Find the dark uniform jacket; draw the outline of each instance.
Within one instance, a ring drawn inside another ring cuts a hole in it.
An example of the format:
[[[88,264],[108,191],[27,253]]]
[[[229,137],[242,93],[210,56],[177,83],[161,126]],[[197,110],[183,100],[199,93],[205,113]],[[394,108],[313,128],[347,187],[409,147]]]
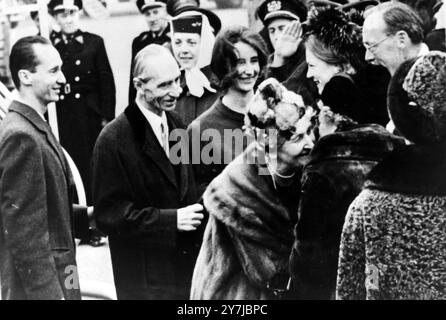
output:
[[[140,51],[145,47],[150,44],[160,44],[158,45],[170,44],[171,39],[170,36],[170,27],[168,24],[166,28],[159,36],[154,36],[152,32],[148,31],[143,32],[133,40],[132,45],[131,61],[129,87],[129,104],[132,104],[135,100],[136,94],[136,90],[133,83],[133,76],[132,76],[134,64],[134,59],[139,51]]]
[[[60,142],[68,152],[76,164],[82,177],[86,190],[88,202],[91,197],[90,186],[90,161],[93,148],[98,135],[102,128],[102,120],[111,121],[115,115],[115,85],[113,75],[102,38],[96,35],[78,30],[74,35],[73,39],[66,42],[61,33],[53,33],[51,37],[53,44],[59,52],[63,61],[62,70],[66,78],[67,84],[65,88],[65,92],[60,95],[60,100],[56,103]]]
[[[0,124],[0,271],[2,299],[81,299],[76,268],[74,234],[81,237],[88,231],[88,219],[85,208],[78,210],[73,214],[72,197],[74,189],[70,170],[61,148],[47,125],[34,109],[15,101],[10,105],[9,112]]]
[[[192,272],[202,238],[202,232],[177,232],[177,209],[192,204],[196,198],[192,167],[186,164],[172,165],[158,141],[150,125],[136,104],[133,103],[116,119],[104,128],[95,146],[93,164],[93,179],[96,221],[98,228],[109,236],[111,256],[118,299],[188,299]],[[183,127],[177,116],[168,112],[167,117],[169,130]]]
[[[298,218],[298,222],[295,229],[295,241],[290,261],[290,269],[297,299],[333,299],[336,286],[336,274],[340,239],[345,216],[350,204],[360,192],[369,172],[389,153],[397,147],[403,145],[403,140],[392,135],[379,125],[363,125],[349,131],[339,132],[325,136],[318,141],[310,155],[310,163],[305,167],[302,179],[302,187]]]

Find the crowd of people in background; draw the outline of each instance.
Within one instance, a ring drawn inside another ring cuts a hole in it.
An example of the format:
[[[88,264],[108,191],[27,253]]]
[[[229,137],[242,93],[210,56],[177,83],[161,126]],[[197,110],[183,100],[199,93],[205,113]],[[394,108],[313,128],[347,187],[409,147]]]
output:
[[[264,0],[255,11],[264,28],[259,32],[244,26],[223,27],[218,14],[200,7],[199,0],[139,0],[135,1],[149,28],[132,40],[128,107],[115,118],[115,83],[102,37],[82,30],[79,23],[82,0],[49,0],[48,9],[61,31],[51,31],[49,40],[36,35],[17,40],[10,54],[10,71],[18,93],[0,127],[0,278],[3,299],[81,299],[76,271],[74,236],[94,246],[102,245],[108,236],[117,299],[446,299],[446,53],[444,28],[436,27],[435,15],[444,3],[440,0],[416,0],[390,1]],[[62,147],[72,156],[86,187],[87,206],[76,205],[72,175]],[[60,144],[47,123],[47,104],[56,102]]]

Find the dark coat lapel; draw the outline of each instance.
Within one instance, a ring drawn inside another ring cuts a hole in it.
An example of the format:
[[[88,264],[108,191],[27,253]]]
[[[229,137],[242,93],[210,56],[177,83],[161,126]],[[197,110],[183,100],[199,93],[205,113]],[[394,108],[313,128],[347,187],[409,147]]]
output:
[[[190,179],[188,169],[188,164],[179,163],[180,177],[180,201],[183,201],[186,195],[189,188],[189,183]],[[169,134],[172,130],[180,128],[185,130],[184,126],[182,125],[181,120],[177,117],[174,116],[169,112],[166,113],[169,129]],[[182,143],[181,151],[184,148],[188,148],[189,144],[184,141],[180,140],[179,142],[169,140],[169,144],[170,148],[177,143]]]
[[[64,156],[60,145],[59,145],[50,129],[49,125],[39,116],[37,112],[30,107],[24,104],[17,101],[13,101],[9,109],[11,111],[19,113],[35,126],[38,130],[45,134],[47,140],[49,144],[52,148],[56,154],[60,161],[68,182],[70,179],[70,175],[67,167],[67,163]]]
[[[141,145],[143,153],[157,165],[161,171],[172,184],[178,188],[176,179],[174,169],[158,141],[154,132],[150,125],[136,104],[132,103],[125,111],[125,114],[133,130],[136,139]]]

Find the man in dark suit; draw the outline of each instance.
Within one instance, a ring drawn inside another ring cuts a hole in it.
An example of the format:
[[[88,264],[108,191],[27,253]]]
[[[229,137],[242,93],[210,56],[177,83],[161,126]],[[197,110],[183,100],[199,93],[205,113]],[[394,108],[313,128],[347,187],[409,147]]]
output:
[[[150,44],[157,44],[161,45],[170,44],[171,40],[170,35],[169,18],[166,9],[166,0],[137,0],[136,4],[140,12],[143,14],[148,26],[148,30],[143,32],[135,38],[132,43],[131,63],[129,87],[129,104],[135,100],[136,92],[133,82],[132,72],[134,59],[139,51]]]
[[[103,40],[100,36],[79,30],[79,17],[82,6],[82,0],[51,0],[48,5],[49,11],[62,31],[51,33],[51,41],[61,55],[63,62],[62,70],[66,78],[67,82],[59,100],[56,105],[60,142],[72,157],[78,168],[84,184],[87,198],[87,204],[91,205],[92,198],[91,191],[91,158],[94,145],[98,136],[104,125],[115,117],[115,87],[113,75],[107,55]],[[95,246],[103,244],[100,237],[94,232],[92,238],[83,239],[83,243],[89,243]]]
[[[58,53],[48,40],[38,36],[21,38],[13,47],[10,56],[10,67],[13,80],[18,92],[18,99],[12,102],[8,113],[0,124],[0,271],[2,299],[80,299],[75,256],[74,230],[79,231],[76,236],[82,236],[88,229],[89,220],[86,207],[74,211],[72,206],[73,192],[73,182],[70,170],[60,145],[56,140],[44,118],[48,103],[57,101],[59,93],[65,81],[61,68],[62,62]]]
[[[199,226],[203,217],[201,204],[193,204],[196,197],[195,185],[191,166],[183,162],[177,164],[175,150],[187,148],[187,141],[180,139],[180,145],[170,145],[168,136],[173,130],[177,132],[184,127],[178,117],[172,111],[181,92],[179,67],[168,49],[152,43],[136,55],[133,78],[137,93],[136,100],[126,108],[125,112],[105,127],[98,138],[93,155],[93,191],[97,226],[109,236],[111,256],[118,299],[188,299],[191,279],[202,236]]]

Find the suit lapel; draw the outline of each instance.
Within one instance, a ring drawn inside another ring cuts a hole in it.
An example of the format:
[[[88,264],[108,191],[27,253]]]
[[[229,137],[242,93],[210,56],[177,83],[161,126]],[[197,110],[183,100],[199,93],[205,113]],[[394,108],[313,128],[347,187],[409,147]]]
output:
[[[133,103],[124,111],[134,132],[135,139],[141,143],[142,147],[142,151],[149,159],[155,163],[166,178],[170,182],[178,189],[174,168],[167,157],[165,152],[159,143],[152,128],[136,104]]]
[[[66,160],[63,154],[61,147],[50,130],[51,130],[48,124],[39,116],[35,110],[28,106],[17,101],[13,101],[9,109],[11,111],[19,113],[35,126],[35,127],[45,135],[46,139],[53,150],[56,154],[60,162],[68,181],[70,181],[70,176],[69,171]]]

